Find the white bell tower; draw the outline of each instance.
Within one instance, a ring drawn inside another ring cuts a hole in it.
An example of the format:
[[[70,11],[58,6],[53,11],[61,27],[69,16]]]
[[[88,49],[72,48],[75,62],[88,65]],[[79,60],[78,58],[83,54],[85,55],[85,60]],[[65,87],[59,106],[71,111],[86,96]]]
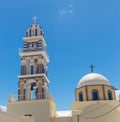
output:
[[[48,67],[49,58],[46,51],[46,43],[44,39],[44,33],[40,26],[39,25],[36,21],[37,17],[33,17],[34,21],[30,27],[26,32],[26,37],[23,38],[24,44],[24,48],[19,50],[19,54],[21,58],[21,73],[19,77],[18,75],[19,80],[19,84],[18,93],[19,100],[41,99],[45,99],[49,97],[48,86],[49,81],[47,77],[47,73]]]

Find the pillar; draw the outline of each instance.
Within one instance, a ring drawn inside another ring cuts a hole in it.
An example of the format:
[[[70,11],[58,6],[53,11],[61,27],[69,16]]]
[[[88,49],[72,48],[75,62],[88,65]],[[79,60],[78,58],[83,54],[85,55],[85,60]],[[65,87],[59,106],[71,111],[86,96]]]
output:
[[[38,97],[36,98],[41,99],[42,99],[42,78],[39,78],[38,81]]]
[[[20,83],[20,92],[19,97],[18,95],[19,100],[24,100],[24,80],[21,80]]]

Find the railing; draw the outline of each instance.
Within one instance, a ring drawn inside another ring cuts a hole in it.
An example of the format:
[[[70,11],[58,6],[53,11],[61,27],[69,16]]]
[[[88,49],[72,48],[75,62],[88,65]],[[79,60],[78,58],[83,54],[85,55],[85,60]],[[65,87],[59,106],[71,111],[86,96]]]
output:
[[[48,93],[49,94],[41,93],[34,93],[36,94],[28,93],[30,94],[16,95],[9,95],[8,100],[8,102],[18,101],[22,101],[35,100],[40,100],[49,99],[53,99],[53,97]]]
[[[32,50],[21,48],[19,49],[19,53],[32,52],[44,51],[48,57],[49,59],[49,56],[45,48],[41,48],[34,50]]]
[[[32,52],[39,51],[43,51],[47,52],[45,48],[41,48],[33,50],[21,48],[19,50],[20,53],[25,52]]]

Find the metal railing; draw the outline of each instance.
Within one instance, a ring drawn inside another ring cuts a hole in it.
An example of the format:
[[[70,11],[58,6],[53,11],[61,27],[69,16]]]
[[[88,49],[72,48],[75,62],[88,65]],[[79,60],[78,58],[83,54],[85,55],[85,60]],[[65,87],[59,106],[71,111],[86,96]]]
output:
[[[36,50],[28,50],[30,49],[19,48],[19,53],[23,53],[32,52],[44,51],[46,54],[49,59],[49,56],[45,48],[40,48]]]
[[[35,100],[40,100],[49,99],[53,99],[53,98],[48,92],[47,94],[43,93],[39,93],[31,94],[33,93],[29,94],[31,93],[27,94],[17,95],[9,95],[8,100],[8,102],[18,101],[22,101]]]
[[[19,48],[19,52],[21,53],[26,52],[32,52],[39,51],[43,51],[47,52],[45,48],[40,48],[35,50],[31,50],[22,48]]]

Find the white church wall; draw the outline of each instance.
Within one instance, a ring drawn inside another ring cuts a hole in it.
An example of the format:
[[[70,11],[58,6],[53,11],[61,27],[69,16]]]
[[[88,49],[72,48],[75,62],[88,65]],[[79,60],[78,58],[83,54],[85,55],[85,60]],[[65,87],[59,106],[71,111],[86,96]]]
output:
[[[53,110],[51,111],[52,108],[51,107],[50,108],[51,104],[54,104],[54,102],[50,99],[46,100],[36,100],[30,101],[32,100],[28,101],[24,101],[12,102],[8,102],[8,107],[7,105],[8,111],[8,112],[13,113],[17,114],[15,115],[23,116],[29,114],[33,115],[31,116],[34,117],[35,117],[35,122],[50,122],[50,118],[54,115],[50,112],[54,111],[56,110]],[[53,103],[51,103],[52,101]]]
[[[30,118],[26,117],[28,118],[25,117],[22,117],[11,113],[5,112],[0,111],[0,122],[35,122],[35,119],[32,117],[28,117]]]
[[[86,103],[88,102],[84,103],[86,102],[78,102],[74,103],[73,107],[72,105],[73,115],[73,122],[120,122],[120,105],[119,101],[114,100],[111,100],[107,101],[93,101]]]
[[[92,120],[92,117],[87,115],[87,117],[91,117],[91,119],[80,117],[79,116],[79,120],[76,116],[73,120],[75,120],[72,122],[120,122],[120,112],[115,111],[103,117],[97,118],[93,118]],[[96,111],[96,114],[94,114],[95,117],[97,113]],[[100,115],[103,113],[98,114]]]

